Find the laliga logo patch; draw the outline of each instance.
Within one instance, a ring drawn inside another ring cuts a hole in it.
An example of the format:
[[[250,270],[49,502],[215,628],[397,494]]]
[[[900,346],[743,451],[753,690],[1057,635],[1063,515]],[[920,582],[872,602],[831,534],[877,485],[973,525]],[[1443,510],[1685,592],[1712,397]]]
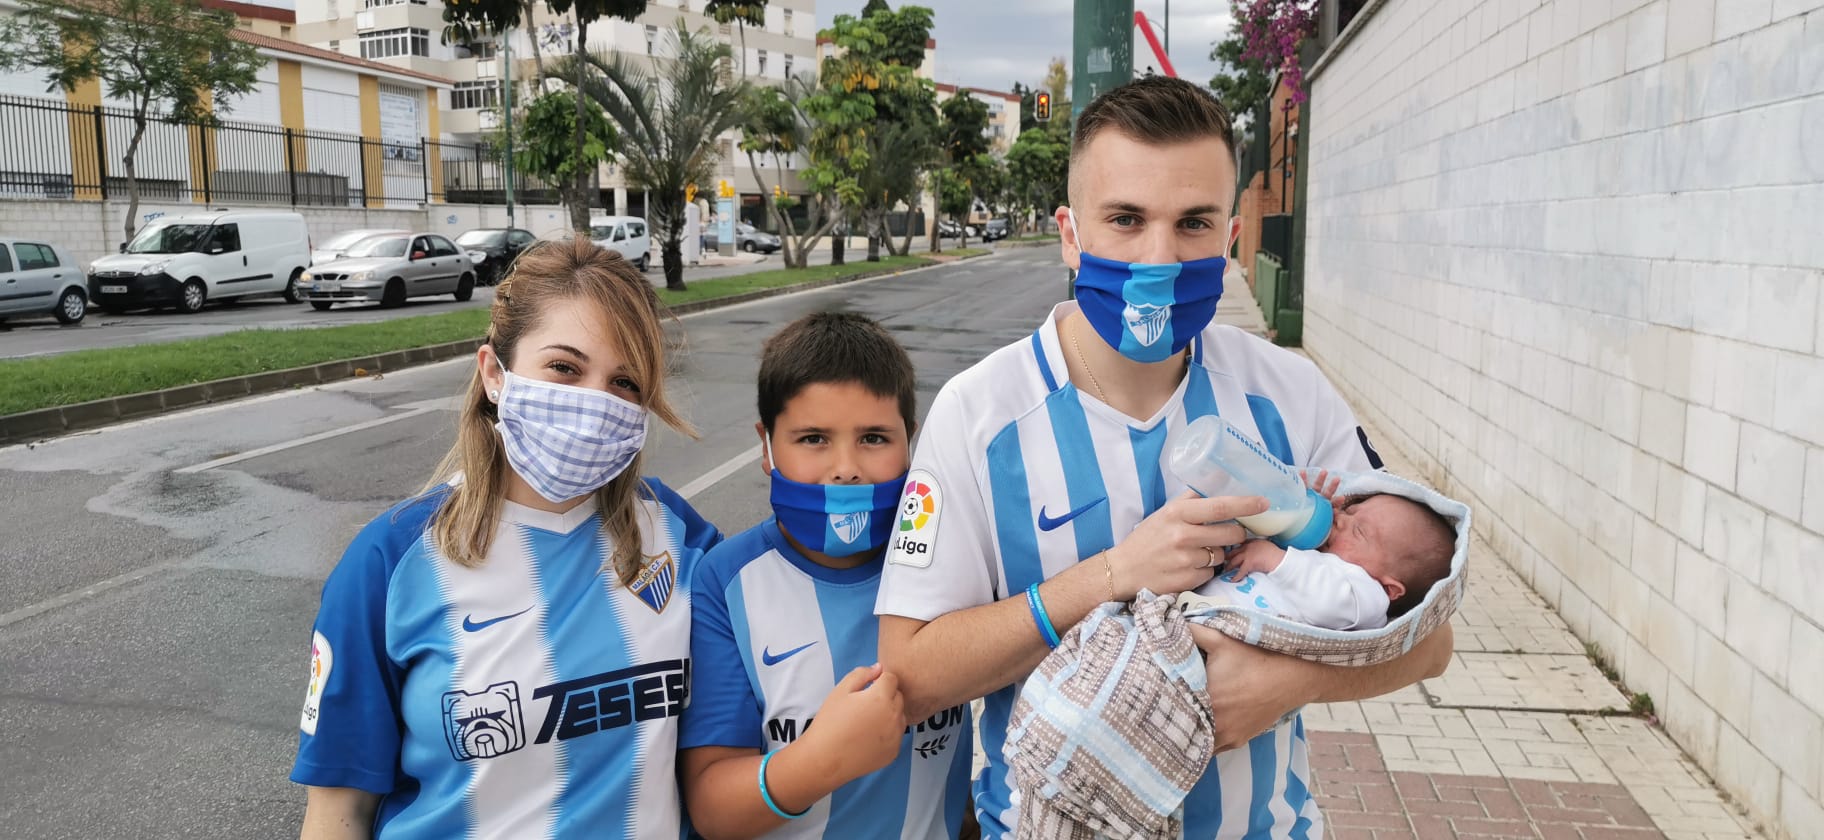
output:
[[[830,527],[839,538],[845,543],[854,543],[867,531],[871,515],[866,511],[841,514],[830,514],[829,519]]]
[[[1124,310],[1124,319],[1130,331],[1141,345],[1149,347],[1154,344],[1163,336],[1171,315],[1170,305],[1140,304],[1129,303]]]
[[[509,681],[491,685],[483,691],[474,693],[455,691],[444,693],[442,700],[446,739],[454,757],[459,761],[496,757],[522,748],[526,741],[517,683]]]
[[[889,562],[922,568],[931,564],[931,542],[935,535],[941,509],[938,487],[932,475],[926,470],[914,470],[909,474],[899,511],[898,535],[891,545],[888,555]]]
[[[639,599],[656,612],[663,612],[674,588],[676,571],[672,555],[668,550],[656,555],[645,555],[646,565],[636,578],[630,588]]]
[[[313,633],[313,640],[311,652],[310,677],[300,722],[300,728],[307,735],[315,735],[320,712],[321,699],[333,664],[333,654],[329,644],[321,633]]]

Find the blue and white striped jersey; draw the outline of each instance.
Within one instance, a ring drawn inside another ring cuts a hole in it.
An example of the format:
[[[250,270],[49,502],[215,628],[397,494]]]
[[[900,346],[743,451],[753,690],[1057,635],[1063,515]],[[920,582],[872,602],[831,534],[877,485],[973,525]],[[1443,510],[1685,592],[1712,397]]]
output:
[[[721,535],[668,488],[648,480],[654,499],[641,500],[643,572],[630,589],[608,567],[612,544],[592,503],[558,515],[503,501],[500,524],[484,565],[471,569],[451,563],[436,548],[427,529],[444,492],[397,505],[363,529],[325,583],[313,641],[312,671],[292,780],[305,785],[357,788],[384,795],[374,824],[376,838],[631,837],[677,839],[683,830],[674,759],[679,718],[690,697],[690,573],[700,557]]]
[[[877,663],[878,622],[873,613],[882,565],[879,560],[851,569],[831,569],[808,560],[783,537],[774,518],[724,541],[700,562],[693,581],[692,657],[697,666],[691,703],[684,716],[680,749],[709,746],[749,747],[771,752],[782,748],[804,733],[835,683],[852,669]],[[968,704],[961,704],[908,726],[898,758],[888,767],[844,785],[801,817],[765,836],[772,838],[897,838],[927,840],[956,837],[968,808],[973,744]]]
[[[1165,467],[1166,437],[1201,415],[1218,414],[1289,464],[1357,471],[1378,467],[1347,404],[1311,362],[1233,327],[1211,325],[1193,342],[1190,372],[1155,417],[1136,422],[1070,384],[1056,325],[1077,308],[1066,302],[1029,338],[1003,348],[951,380],[935,399],[919,437],[896,536],[889,550],[876,612],[924,620],[1009,597],[1114,544],[1148,515],[1188,488]],[[1296,720],[1218,757],[1185,803],[1186,838],[1320,837],[1322,821],[1310,793],[1307,748],[1301,721]],[[1010,835],[1017,818],[1002,750],[1016,689],[1013,685],[988,696],[980,730],[988,764],[975,782],[976,808],[986,838]]]

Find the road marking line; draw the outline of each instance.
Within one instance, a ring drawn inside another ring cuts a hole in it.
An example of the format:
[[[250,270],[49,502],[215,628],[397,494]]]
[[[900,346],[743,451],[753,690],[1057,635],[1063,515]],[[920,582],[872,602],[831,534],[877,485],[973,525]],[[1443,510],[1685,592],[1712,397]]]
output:
[[[179,561],[168,561],[135,569],[116,576],[0,615],[0,629],[74,603],[138,581],[156,573],[169,570],[179,565]]]
[[[435,407],[422,407],[368,421],[264,447],[175,470],[175,474],[191,474],[226,466],[293,448],[318,442],[440,410]]]
[[[757,460],[760,456],[762,449],[761,445],[756,445],[684,485],[678,492],[681,498],[688,500],[699,493],[710,488],[748,464]]]

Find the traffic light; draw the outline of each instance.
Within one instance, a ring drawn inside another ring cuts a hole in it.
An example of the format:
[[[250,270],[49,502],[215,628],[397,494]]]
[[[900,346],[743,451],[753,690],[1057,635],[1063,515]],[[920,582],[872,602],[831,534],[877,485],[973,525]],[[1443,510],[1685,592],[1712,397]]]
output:
[[[691,184],[687,184],[685,188],[685,197],[687,203],[694,203],[698,190],[697,186],[693,183]]]
[[[775,198],[785,198],[785,192],[781,185],[776,184],[773,191]]]
[[[1047,92],[1038,92],[1035,98],[1035,119],[1039,122],[1047,122],[1051,117],[1051,95]]]
[[[731,182],[725,179],[718,181],[718,195],[722,198],[731,198],[735,197],[735,189]]]

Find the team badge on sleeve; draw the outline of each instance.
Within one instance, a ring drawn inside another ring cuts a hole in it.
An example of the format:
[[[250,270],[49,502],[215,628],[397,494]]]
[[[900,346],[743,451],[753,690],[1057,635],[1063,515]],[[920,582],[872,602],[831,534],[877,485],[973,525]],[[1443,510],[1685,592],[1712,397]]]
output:
[[[915,469],[909,474],[900,506],[896,535],[888,555],[889,562],[920,568],[928,567],[931,562],[931,543],[936,533],[942,506],[938,486],[929,472]]]
[[[307,735],[315,735],[320,710],[321,700],[333,663],[333,655],[330,646],[324,636],[320,633],[313,633],[309,682],[300,722],[300,729]]]

